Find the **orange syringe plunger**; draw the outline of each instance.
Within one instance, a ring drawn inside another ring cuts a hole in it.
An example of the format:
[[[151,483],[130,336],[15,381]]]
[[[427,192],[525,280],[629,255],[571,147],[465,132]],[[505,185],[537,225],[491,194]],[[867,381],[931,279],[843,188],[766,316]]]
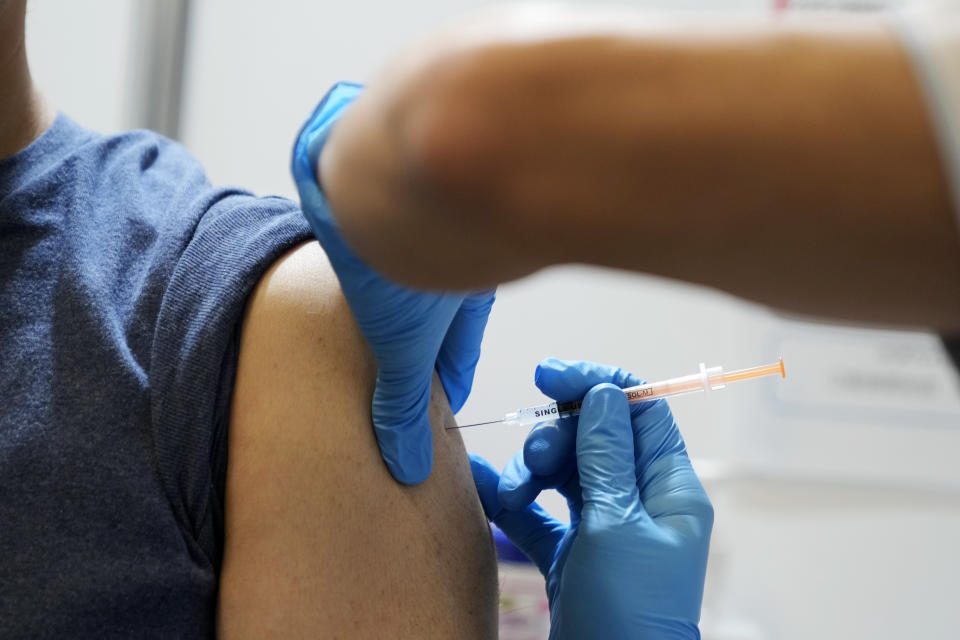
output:
[[[785,378],[784,360],[781,358],[775,363],[726,372],[719,366],[707,368],[704,363],[700,363],[700,371],[694,374],[640,385],[623,389],[629,403],[647,402],[657,399],[690,393],[723,389],[727,384],[766,376],[777,375]],[[506,414],[504,419],[470,425],[463,425],[460,427],[477,426],[501,422],[509,424],[530,425],[546,420],[579,415],[582,400],[558,403],[554,402],[522,409]]]
[[[719,366],[708,368],[701,362],[699,373],[623,389],[630,402],[644,401],[702,391],[710,391],[724,388],[727,384],[764,376],[779,375],[785,378],[785,372],[782,357],[775,363],[726,372]]]
[[[722,384],[724,384],[761,377],[780,374],[782,378],[785,378],[785,370],[782,357],[775,363],[737,370],[721,374]],[[714,382],[711,377],[711,384]]]

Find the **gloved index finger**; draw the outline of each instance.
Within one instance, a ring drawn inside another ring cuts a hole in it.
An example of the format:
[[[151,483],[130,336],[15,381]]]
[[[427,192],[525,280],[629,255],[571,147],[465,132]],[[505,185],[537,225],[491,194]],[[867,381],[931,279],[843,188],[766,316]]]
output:
[[[593,387],[602,383],[611,383],[621,388],[643,384],[642,380],[621,368],[585,361],[571,361],[554,358],[547,358],[540,362],[535,370],[534,383],[543,393],[559,402],[571,401],[580,399]]]

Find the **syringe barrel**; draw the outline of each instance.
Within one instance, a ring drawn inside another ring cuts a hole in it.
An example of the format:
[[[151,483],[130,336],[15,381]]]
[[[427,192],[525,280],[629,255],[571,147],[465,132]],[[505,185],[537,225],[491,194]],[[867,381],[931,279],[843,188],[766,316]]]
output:
[[[551,402],[546,404],[519,409],[516,411],[507,413],[504,420],[505,424],[526,425],[531,425],[541,421],[555,419],[560,417],[560,410],[557,402]]]
[[[678,377],[628,388],[624,390],[629,402],[634,403],[654,400],[660,398],[669,397],[691,393],[721,389],[724,385],[723,368],[719,366],[708,368],[701,363],[701,369],[699,373]]]
[[[707,367],[702,362],[698,373],[622,389],[631,404],[691,393],[720,389],[733,382],[759,377],[778,374],[786,377],[782,357],[777,363],[727,372],[721,366]],[[522,409],[506,414],[503,422],[507,424],[524,425],[532,425],[540,422],[579,414],[582,401],[554,402]]]

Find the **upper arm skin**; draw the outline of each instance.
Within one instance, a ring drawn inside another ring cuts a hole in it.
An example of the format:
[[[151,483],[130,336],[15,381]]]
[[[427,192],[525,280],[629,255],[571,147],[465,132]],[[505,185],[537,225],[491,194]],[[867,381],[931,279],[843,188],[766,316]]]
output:
[[[481,510],[459,432],[442,428],[454,422],[441,386],[435,381],[430,413],[434,434],[434,470],[423,484],[411,488],[394,482],[380,456],[370,421],[370,404],[376,372],[375,362],[354,322],[331,268],[317,242],[308,243],[288,253],[264,276],[250,300],[244,322],[230,426],[226,500],[225,546],[218,606],[218,635],[222,638],[306,637],[379,638],[488,638],[497,636],[496,568],[489,528]]]
[[[777,20],[732,18],[692,24],[629,10],[609,15],[596,8],[556,8],[552,26],[526,19],[523,7],[459,29],[402,57],[397,74],[371,87],[333,132],[321,158],[321,176],[343,232],[361,255],[391,277],[422,286],[466,289],[516,277],[555,262],[584,262],[636,270],[715,287],[784,310],[859,321],[960,330],[960,237],[929,119],[909,62],[891,28],[881,18],[830,14]],[[390,189],[364,189],[372,180]]]

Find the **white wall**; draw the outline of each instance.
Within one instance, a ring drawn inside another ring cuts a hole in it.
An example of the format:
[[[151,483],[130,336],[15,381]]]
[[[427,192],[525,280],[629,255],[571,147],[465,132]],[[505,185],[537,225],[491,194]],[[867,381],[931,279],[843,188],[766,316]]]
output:
[[[122,131],[136,124],[136,117],[131,111],[132,97],[129,92],[134,48],[132,22],[134,3],[130,0],[103,0],[80,2],[61,0],[30,0],[27,5],[27,49],[34,80],[54,106],[89,128],[104,132]]]
[[[693,372],[700,361],[734,368],[785,358],[788,374],[786,381],[763,380],[713,394],[676,399],[672,405],[718,511],[704,613],[703,638],[956,638],[953,604],[960,598],[960,557],[954,543],[960,536],[960,472],[954,459],[960,450],[960,384],[933,336],[817,326],[782,318],[720,294],[647,277],[573,266],[553,269],[502,288],[491,319],[473,396],[458,417],[462,423],[485,420],[540,399],[531,381],[535,363],[547,355],[612,362],[652,379]],[[362,0],[342,2],[196,0],[192,15],[182,129],[184,143],[201,158],[215,182],[238,184],[261,193],[295,194],[288,172],[290,146],[297,129],[330,84],[341,79],[365,80],[399,46],[448,17],[482,4],[472,0]],[[31,0],[31,53],[38,82],[79,121],[109,131],[136,120],[125,112],[130,97],[124,95],[131,40],[126,31],[133,1],[89,2]],[[501,466],[521,444],[524,432],[491,426],[462,432],[469,447]],[[762,9],[766,0],[713,3],[712,8]],[[560,515],[563,504],[553,497],[547,506]],[[709,6],[706,1],[690,0],[683,7]]]

